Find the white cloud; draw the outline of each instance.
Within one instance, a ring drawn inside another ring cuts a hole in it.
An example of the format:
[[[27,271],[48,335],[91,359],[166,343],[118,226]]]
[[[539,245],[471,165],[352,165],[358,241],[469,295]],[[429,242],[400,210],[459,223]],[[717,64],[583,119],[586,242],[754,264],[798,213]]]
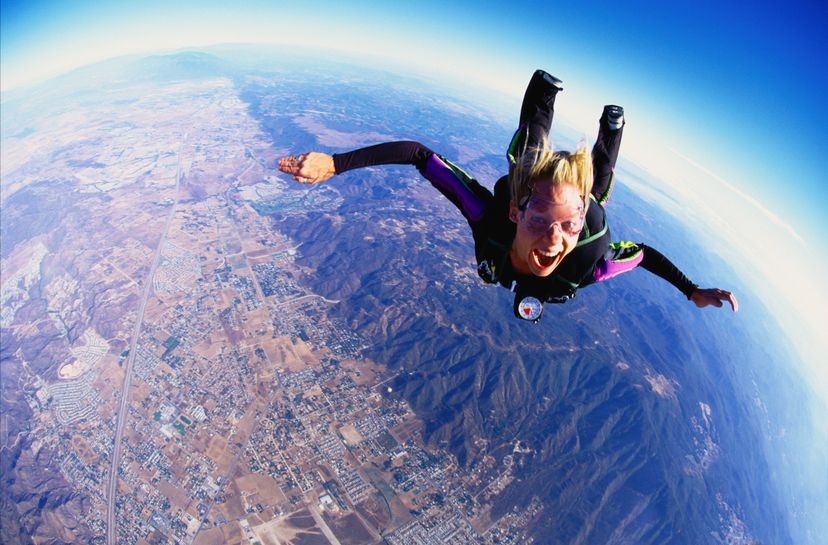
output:
[[[797,350],[792,362],[801,362],[798,370],[806,376],[808,383],[824,402],[828,404],[828,367],[824,364],[828,341],[820,329],[828,319],[828,300],[817,249],[810,247],[796,229],[758,200],[697,162],[662,144],[647,149],[648,153],[635,155],[636,164],[651,174],[648,179],[624,178],[621,183],[674,216],[703,238],[705,246],[722,257],[739,274],[739,279],[714,278],[721,287],[743,286],[762,301],[784,332],[779,339],[786,337]],[[745,308],[739,312],[751,312],[760,317],[761,308]],[[671,155],[657,152],[659,148],[669,151]]]
[[[771,221],[775,225],[785,230],[805,248],[806,242],[796,231],[792,226],[786,223],[778,216],[753,197],[736,187],[697,162],[668,146],[666,149],[704,173],[712,179],[716,180],[723,186],[753,206]]]

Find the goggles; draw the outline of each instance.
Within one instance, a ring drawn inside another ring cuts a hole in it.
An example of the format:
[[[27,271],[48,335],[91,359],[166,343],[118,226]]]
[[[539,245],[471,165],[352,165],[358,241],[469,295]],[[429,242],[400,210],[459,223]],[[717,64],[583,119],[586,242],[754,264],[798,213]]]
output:
[[[519,208],[521,212],[521,220],[532,235],[539,236],[549,233],[556,225],[566,236],[575,236],[579,235],[584,226],[585,210],[583,204],[574,209],[568,205],[557,203],[532,195]]]

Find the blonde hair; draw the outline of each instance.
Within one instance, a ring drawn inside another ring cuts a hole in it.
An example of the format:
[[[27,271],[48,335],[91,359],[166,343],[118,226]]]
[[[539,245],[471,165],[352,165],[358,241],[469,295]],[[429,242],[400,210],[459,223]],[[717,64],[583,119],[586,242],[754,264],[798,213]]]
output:
[[[532,193],[532,187],[535,182],[542,180],[548,180],[555,186],[569,185],[575,187],[580,194],[586,208],[589,202],[588,198],[591,191],[593,182],[592,159],[585,143],[579,144],[575,152],[560,151],[556,152],[548,148],[545,139],[539,147],[530,149],[523,153],[512,167],[510,173],[510,180],[511,202],[517,206],[521,206]]]

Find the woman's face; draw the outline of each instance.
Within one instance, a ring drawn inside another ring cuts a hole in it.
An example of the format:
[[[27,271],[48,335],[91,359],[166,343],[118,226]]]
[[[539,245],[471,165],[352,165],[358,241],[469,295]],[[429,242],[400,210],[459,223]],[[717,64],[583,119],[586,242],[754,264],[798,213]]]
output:
[[[547,277],[554,271],[564,258],[575,248],[584,220],[584,203],[576,188],[570,185],[554,186],[548,179],[534,182],[531,196],[521,209],[514,202],[510,206],[510,218],[517,226],[516,236],[513,241],[510,255],[512,264],[516,271],[523,274],[532,274],[539,277]]]

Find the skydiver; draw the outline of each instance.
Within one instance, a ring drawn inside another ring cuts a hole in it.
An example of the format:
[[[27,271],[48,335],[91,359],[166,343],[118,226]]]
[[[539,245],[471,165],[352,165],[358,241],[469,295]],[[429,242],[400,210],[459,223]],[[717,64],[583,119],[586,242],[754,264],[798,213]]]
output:
[[[603,205],[609,200],[614,180],[614,171],[625,123],[623,107],[612,105],[605,106],[599,121],[598,137],[591,153],[582,144],[573,152],[549,150],[546,139],[553,119],[555,97],[563,88],[560,80],[538,69],[533,75],[524,95],[518,128],[508,147],[509,174],[496,181],[493,193],[448,160],[419,143],[411,141],[389,142],[334,155],[312,152],[280,158],[278,168],[302,183],[315,184],[352,169],[385,164],[411,164],[459,209],[470,225],[474,241],[479,276],[487,283],[498,283],[515,293],[514,312],[517,317],[534,322],[541,318],[544,303],[562,303],[574,297],[578,288],[609,279],[640,266],[670,282],[699,308],[729,304],[734,312],[738,310],[737,298],[731,292],[716,288],[701,288],[691,281],[660,252],[642,243],[612,242]]]

